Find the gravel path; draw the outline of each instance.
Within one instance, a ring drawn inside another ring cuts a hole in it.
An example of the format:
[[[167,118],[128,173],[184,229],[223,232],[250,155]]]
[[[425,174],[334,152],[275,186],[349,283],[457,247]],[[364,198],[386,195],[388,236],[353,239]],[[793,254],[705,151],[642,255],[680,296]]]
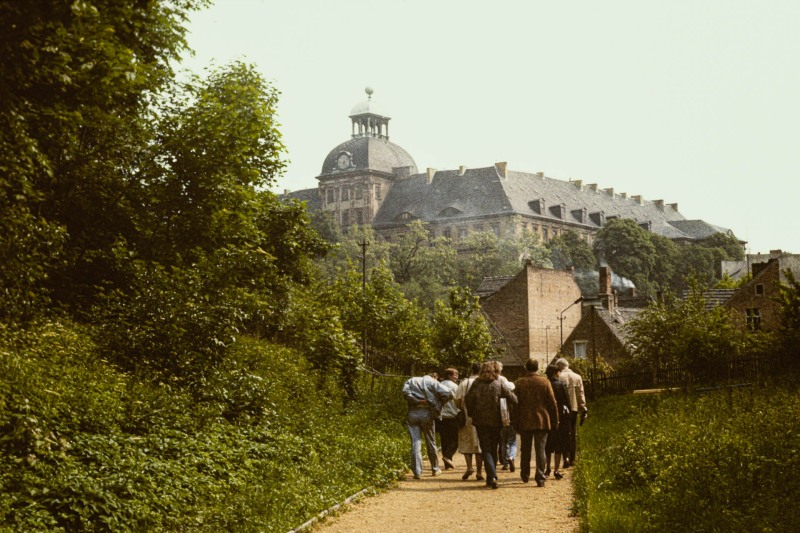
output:
[[[409,474],[394,487],[375,496],[368,497],[346,507],[335,516],[331,516],[315,527],[314,531],[327,533],[344,532],[462,532],[500,532],[517,531],[540,532],[574,532],[578,530],[578,518],[571,516],[572,494],[572,469],[563,470],[564,478],[557,481],[551,477],[544,488],[538,488],[533,480],[526,484],[521,481],[518,468],[514,474],[498,469],[498,490],[487,489],[484,481],[475,481],[474,474],[468,482],[460,480],[466,469],[462,456],[456,455],[456,469],[445,471],[438,477],[431,476],[429,466],[420,480],[415,480]],[[445,522],[447,516],[451,522]]]

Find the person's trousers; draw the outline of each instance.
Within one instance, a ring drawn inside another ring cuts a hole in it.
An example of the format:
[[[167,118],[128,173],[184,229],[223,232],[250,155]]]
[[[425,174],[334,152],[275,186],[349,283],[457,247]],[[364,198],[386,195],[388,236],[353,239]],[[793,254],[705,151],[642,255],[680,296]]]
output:
[[[442,456],[452,461],[452,459],[458,448],[458,431],[459,429],[455,418],[443,418],[436,423],[441,439]]]
[[[577,423],[578,417],[578,411],[571,411],[568,417],[569,423],[569,431],[568,448],[566,456],[571,466],[575,462],[576,448]]]
[[[409,411],[406,420],[411,439],[411,469],[415,477],[421,476],[422,470],[422,455],[421,451],[423,438],[424,438],[427,450],[428,457],[433,471],[439,470],[435,436],[434,419],[430,410],[426,408],[416,408]]]
[[[500,438],[500,427],[482,426],[475,426],[482,453],[486,475],[486,484],[488,485],[497,480],[496,463],[497,458],[495,456],[498,446]]]
[[[545,452],[548,430],[520,430],[521,444],[521,479],[526,482],[530,479],[530,465],[531,461],[532,445],[535,450],[535,472],[534,479],[538,482],[543,482],[546,478],[544,472],[546,465],[546,456]]]
[[[500,442],[500,463],[507,467],[509,461],[514,461],[517,453],[517,433],[513,426],[509,425],[510,426],[503,427],[501,431]]]

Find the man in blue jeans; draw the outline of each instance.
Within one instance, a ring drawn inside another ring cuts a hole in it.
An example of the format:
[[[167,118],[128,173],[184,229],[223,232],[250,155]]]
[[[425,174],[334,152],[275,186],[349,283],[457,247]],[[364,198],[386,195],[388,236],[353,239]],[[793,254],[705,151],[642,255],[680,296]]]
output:
[[[441,471],[438,465],[438,460],[435,437],[435,419],[440,417],[443,404],[453,397],[453,393],[430,376],[408,378],[403,387],[403,393],[408,405],[407,424],[411,438],[411,469],[415,479],[419,479],[422,472],[422,440],[424,436],[428,457],[431,464],[433,477],[439,475]]]

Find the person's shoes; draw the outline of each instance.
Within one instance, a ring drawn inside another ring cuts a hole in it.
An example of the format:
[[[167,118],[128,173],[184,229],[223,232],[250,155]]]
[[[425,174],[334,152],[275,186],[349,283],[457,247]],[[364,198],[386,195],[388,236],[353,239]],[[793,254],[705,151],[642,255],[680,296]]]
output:
[[[491,482],[486,485],[492,489],[498,489],[498,485],[496,481],[493,481]]]
[[[529,481],[529,477],[525,476],[521,476],[523,483],[528,483]]]
[[[555,479],[559,480],[563,478],[563,476],[560,472],[556,471],[555,470],[554,475]]]
[[[413,479],[418,480],[420,479],[420,476],[415,474],[413,475]]]
[[[537,487],[544,487],[545,485],[545,481],[541,480],[543,481],[537,481]]]
[[[468,469],[464,474],[462,477],[462,480],[467,480],[474,472],[474,470],[470,469]]]
[[[568,469],[570,466],[570,462],[568,461],[564,461],[562,467],[562,469]]]
[[[546,478],[550,476],[551,471],[550,468],[548,468],[544,471],[544,475]]]
[[[453,469],[455,468],[453,463],[450,459],[445,457],[444,459],[443,457],[443,462],[445,466],[445,470]]]
[[[504,464],[501,469],[502,470],[504,471],[509,469],[509,465],[508,464]]]
[[[478,473],[476,477],[476,480],[480,481],[484,480],[484,478],[482,474]]]
[[[439,468],[432,470],[432,476],[435,477],[441,475],[442,473],[441,469],[437,469]]]
[[[515,464],[513,460],[510,460],[509,463],[509,469],[511,473],[514,473],[515,471]]]

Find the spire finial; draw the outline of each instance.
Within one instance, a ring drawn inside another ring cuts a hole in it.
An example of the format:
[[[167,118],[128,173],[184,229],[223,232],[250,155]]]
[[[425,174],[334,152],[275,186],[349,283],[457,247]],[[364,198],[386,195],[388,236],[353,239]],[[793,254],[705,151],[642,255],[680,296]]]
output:
[[[367,86],[365,89],[365,92],[368,96],[368,100],[371,100],[371,97],[374,91],[371,87]]]

